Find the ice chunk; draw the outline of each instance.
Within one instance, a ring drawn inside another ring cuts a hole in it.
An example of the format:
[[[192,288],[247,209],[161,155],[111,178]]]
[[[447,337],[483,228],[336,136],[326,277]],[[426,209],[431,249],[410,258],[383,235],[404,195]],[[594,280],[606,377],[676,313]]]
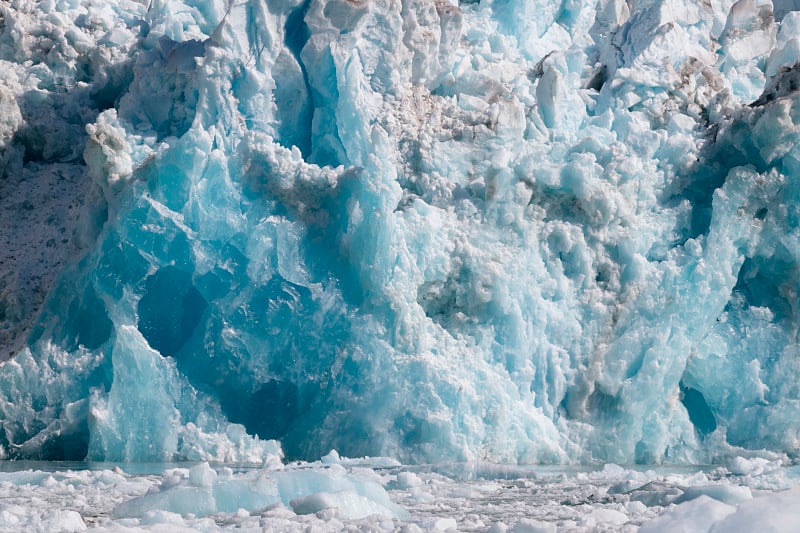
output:
[[[557,530],[556,526],[550,523],[531,519],[522,519],[514,525],[512,529],[513,533],[553,533]]]
[[[405,512],[391,501],[382,486],[335,469],[328,471],[254,471],[233,476],[220,476],[205,462],[186,470],[179,469],[166,472],[159,487],[145,495],[124,502],[116,507],[113,514],[117,518],[150,516],[152,512],[161,510],[180,515],[192,515],[201,517],[217,513],[233,513],[241,509],[255,511],[280,503],[292,508],[296,514],[312,514],[325,509],[336,509],[339,516],[352,519],[362,518],[374,514],[396,517],[405,516]]]
[[[758,457],[751,458],[739,457],[734,457],[727,463],[727,468],[732,474],[741,475],[758,475],[780,468],[780,461],[770,461],[769,459]]]
[[[407,488],[420,486],[424,483],[417,475],[412,472],[402,472],[397,475],[397,485],[402,488]]]
[[[341,462],[341,458],[336,450],[331,450],[329,453],[321,458],[321,462],[324,464],[337,464]]]
[[[642,525],[639,531],[643,533],[650,533],[674,531],[681,531],[702,533],[711,531],[715,523],[736,512],[736,508],[732,506],[706,496],[702,496],[668,510],[656,518]]]
[[[704,495],[730,505],[737,505],[752,498],[752,493],[748,487],[733,485],[702,485],[704,486],[690,487],[685,488],[683,495],[677,498],[673,503],[677,504],[697,498]]]
[[[795,527],[800,519],[800,513],[794,504],[800,494],[797,488],[788,491],[757,498],[741,504],[735,511],[713,525],[710,531],[716,533],[727,531],[734,533],[749,531],[756,529],[779,531],[788,531]]]
[[[217,473],[206,463],[202,463],[189,469],[189,475],[188,480],[190,485],[201,487],[211,487],[217,479]]]
[[[155,510],[151,511],[147,511],[142,518],[140,522],[141,525],[146,525],[167,524],[172,527],[179,526],[185,526],[185,522],[179,514],[167,511],[159,510]]]
[[[334,493],[326,492],[315,493],[308,496],[297,497],[290,500],[290,507],[298,514],[309,514],[316,513],[325,509],[335,509],[340,516],[351,518],[361,518],[372,515],[379,514],[390,516],[394,514],[389,509],[371,500],[352,491],[343,490]]]
[[[124,130],[118,126],[113,125],[118,120],[114,109],[100,115],[96,123],[87,125],[87,132],[89,136],[84,156],[91,177],[102,188],[109,199],[125,185],[120,181],[131,177],[133,170],[132,151],[127,142]]]
[[[422,525],[426,530],[441,531],[443,532],[451,529],[455,529],[457,525],[455,520],[451,518],[430,518],[423,521]]]

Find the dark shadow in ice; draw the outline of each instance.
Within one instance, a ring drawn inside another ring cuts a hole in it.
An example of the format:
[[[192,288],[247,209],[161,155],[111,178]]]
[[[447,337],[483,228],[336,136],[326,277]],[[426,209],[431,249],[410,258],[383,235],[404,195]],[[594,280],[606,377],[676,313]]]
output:
[[[305,17],[310,5],[310,0],[305,0],[302,4],[293,10],[287,18],[284,29],[284,43],[299,67],[303,80],[296,79],[298,76],[286,75],[282,76],[279,69],[275,76],[276,90],[276,102],[281,123],[280,136],[283,145],[289,147],[294,145],[299,148],[304,159],[308,158],[312,148],[313,93],[311,89],[306,68],[301,56],[302,49],[310,37],[310,31],[305,21]],[[279,55],[278,69],[282,66]]]
[[[272,379],[264,383],[251,394],[243,397],[224,396],[220,398],[221,403],[229,421],[242,424],[252,433],[264,439],[283,438],[286,434],[297,415],[300,401],[298,387],[291,382]]]
[[[150,346],[166,356],[175,356],[200,322],[208,303],[193,284],[191,275],[173,266],[166,266],[145,280],[145,292],[138,304],[138,328]]]
[[[788,12],[796,11],[800,11],[800,0],[773,0],[773,10],[774,16],[776,21],[781,22]]]
[[[740,112],[731,122],[721,127],[717,125],[710,126],[706,134],[706,145],[701,149],[697,162],[686,172],[678,176],[674,182],[667,187],[662,202],[665,205],[673,206],[687,199],[691,206],[690,216],[684,227],[678,228],[679,240],[676,244],[681,246],[686,240],[709,234],[712,217],[714,192],[723,186],[731,170],[737,167],[750,166],[757,172],[763,172],[769,169],[753,139],[751,122],[747,118],[746,112]]]
[[[775,254],[768,257],[756,254],[752,257],[746,258],[739,272],[736,284],[733,289],[732,299],[725,311],[730,311],[733,306],[769,308],[773,315],[773,322],[787,320],[790,327],[795,321],[796,306],[793,302],[791,287],[796,283],[798,265],[789,259],[790,254],[781,246],[776,246]]]
[[[689,418],[700,436],[704,436],[711,433],[716,430],[717,426],[716,419],[703,394],[698,390],[687,386],[681,381],[680,386],[681,395],[680,399],[687,411]]]
[[[800,88],[800,61],[791,67],[787,66],[781,67],[772,78],[768,81],[762,94],[759,98],[750,104],[749,107],[760,107],[779,98],[785,97],[797,92]]]
[[[720,124],[711,125],[707,131],[707,143],[701,152],[699,160],[685,176],[674,184],[670,193],[666,195],[668,202],[686,199],[692,204],[691,220],[684,232],[685,239],[706,235],[710,227],[714,192],[724,184],[730,171],[736,167],[749,166],[759,173],[763,173],[776,166],[780,169],[780,161],[769,162],[764,159],[762,147],[754,136],[754,127],[764,109],[772,102],[778,99],[796,94],[800,88],[800,62],[792,67],[784,67],[768,81],[763,93],[758,99],[734,113],[730,121]],[[766,215],[762,212],[761,219]],[[759,218],[757,212],[754,218]]]

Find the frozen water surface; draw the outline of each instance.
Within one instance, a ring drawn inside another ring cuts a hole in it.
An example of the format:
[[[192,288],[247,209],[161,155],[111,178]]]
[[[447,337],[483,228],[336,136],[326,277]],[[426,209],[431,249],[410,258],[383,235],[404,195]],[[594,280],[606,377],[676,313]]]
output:
[[[130,529],[313,528],[581,530],[788,530],[794,522],[794,469],[800,447],[800,92],[800,7],[795,1],[743,0],[536,0],[151,0],[11,0],[0,3],[0,450],[3,460],[115,462],[121,469],[3,473],[1,525],[10,530]],[[701,471],[622,469],[548,471],[495,465],[720,464]],[[334,448],[344,456],[392,458],[360,465],[326,454]],[[174,463],[151,475],[133,473],[132,465]],[[210,465],[255,464],[252,470],[235,471]]]
[[[791,531],[797,521],[796,499],[800,494],[800,473],[765,459],[740,459],[724,467],[625,468],[611,464],[600,467],[515,467],[485,463],[402,466],[391,460],[353,460],[327,457],[321,462],[259,468],[198,463],[189,465],[81,464],[23,462],[6,464],[0,476],[0,529],[7,531],[80,531],[91,528],[101,531],[309,531],[449,531],[561,531],[584,532],[613,531]]]

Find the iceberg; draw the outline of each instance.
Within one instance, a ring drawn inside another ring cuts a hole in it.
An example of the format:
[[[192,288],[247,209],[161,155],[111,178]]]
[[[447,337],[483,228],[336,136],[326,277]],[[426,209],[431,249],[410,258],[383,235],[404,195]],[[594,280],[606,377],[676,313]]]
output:
[[[127,500],[116,506],[111,514],[115,518],[145,518],[155,511],[163,510],[180,515],[192,515],[199,517],[222,513],[235,513],[240,509],[255,510],[281,507],[290,508],[298,515],[312,514],[335,507],[340,517],[354,519],[378,515],[394,518],[407,518],[407,514],[390,500],[386,492],[380,484],[348,474],[343,466],[334,465],[323,471],[254,471],[240,476],[226,471],[222,477],[206,463],[200,463],[188,469],[174,469],[165,471],[160,484],[141,496]]]
[[[348,0],[167,0],[139,1],[19,0],[0,6],[0,340],[0,446],[4,458],[110,461],[193,461],[270,463],[281,458],[315,460],[333,448],[350,457],[386,456],[408,463],[487,461],[502,463],[708,463],[739,455],[794,459],[800,440],[797,292],[800,258],[799,14],[793,2],[668,0],[573,2],[403,0],[391,3]],[[686,502],[719,520],[734,507]],[[324,490],[298,507],[321,510],[333,500]],[[357,491],[338,496],[343,507],[364,505]]]

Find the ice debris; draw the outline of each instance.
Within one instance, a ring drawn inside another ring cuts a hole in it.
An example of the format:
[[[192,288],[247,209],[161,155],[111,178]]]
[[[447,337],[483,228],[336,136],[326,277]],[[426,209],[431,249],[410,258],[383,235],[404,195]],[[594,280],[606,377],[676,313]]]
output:
[[[166,471],[159,486],[152,489],[146,494],[123,502],[114,508],[111,515],[115,518],[142,518],[155,511],[167,510],[180,516],[189,515],[200,517],[221,513],[234,513],[241,509],[252,511],[267,509],[276,505],[282,505],[293,510],[298,515],[317,513],[326,509],[336,509],[337,515],[343,518],[358,519],[373,515],[400,518],[406,516],[406,512],[391,501],[382,486],[371,481],[350,475],[341,467],[331,467],[326,470],[304,471],[257,471],[235,476],[231,473],[221,476],[206,463],[201,463],[188,469],[175,469]]]
[[[37,532],[90,530],[104,532],[151,531],[309,531],[441,532],[445,531],[536,532],[571,531],[578,533],[613,531],[669,532],[674,531],[793,531],[797,521],[798,474],[795,466],[740,477],[724,468],[709,469],[664,467],[653,468],[518,467],[481,464],[461,464],[462,472],[472,471],[480,477],[466,478],[446,472],[451,466],[397,466],[389,468],[362,458],[358,467],[319,462],[246,468],[201,463],[179,467],[156,464],[91,465],[71,463],[75,466],[97,470],[54,470],[54,463],[29,463],[6,464],[0,475],[0,530]],[[667,485],[700,495],[678,503],[643,503],[635,498],[640,493],[661,491]],[[736,503],[719,500],[724,488],[753,490],[752,495]],[[624,480],[637,485],[638,491],[620,491],[614,487]],[[405,487],[395,481],[410,474],[421,483]]]

